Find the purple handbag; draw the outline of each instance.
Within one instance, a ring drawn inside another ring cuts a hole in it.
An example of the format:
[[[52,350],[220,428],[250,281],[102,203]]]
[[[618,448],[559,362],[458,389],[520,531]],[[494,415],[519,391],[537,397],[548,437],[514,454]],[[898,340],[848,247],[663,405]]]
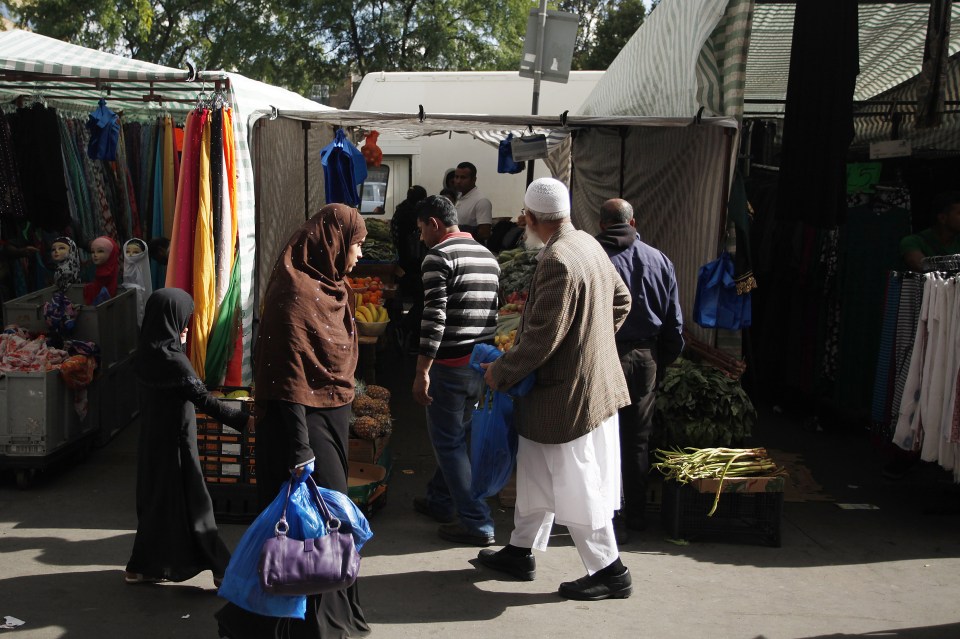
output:
[[[360,564],[360,555],[356,549],[351,532],[340,532],[341,520],[332,517],[312,477],[308,476],[306,481],[326,525],[327,535],[301,541],[287,538],[289,526],[286,520],[286,508],[289,503],[293,480],[288,483],[287,498],[281,518],[275,526],[275,536],[266,540],[261,549],[258,571],[262,589],[267,593],[279,595],[314,595],[343,589],[352,585],[357,578]]]

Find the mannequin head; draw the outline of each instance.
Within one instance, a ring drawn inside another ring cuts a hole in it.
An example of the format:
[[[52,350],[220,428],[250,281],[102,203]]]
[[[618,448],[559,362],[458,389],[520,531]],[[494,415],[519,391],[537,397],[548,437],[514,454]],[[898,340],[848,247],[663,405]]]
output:
[[[52,260],[56,263],[60,263],[67,259],[70,253],[70,246],[64,242],[58,241],[54,241],[51,246],[51,254]]]
[[[95,239],[91,243],[91,255],[93,263],[98,266],[106,264],[111,257],[113,257],[114,245],[110,239],[105,237],[100,237]]]
[[[133,257],[142,254],[146,249],[146,244],[141,240],[137,238],[133,238],[123,245],[126,257]]]

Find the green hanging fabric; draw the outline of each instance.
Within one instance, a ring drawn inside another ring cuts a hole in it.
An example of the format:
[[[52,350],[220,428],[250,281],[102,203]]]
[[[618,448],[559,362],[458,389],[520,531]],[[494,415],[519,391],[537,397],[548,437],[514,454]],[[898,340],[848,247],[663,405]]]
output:
[[[217,312],[208,341],[205,362],[205,384],[211,388],[220,384],[225,375],[229,357],[232,353],[236,335],[236,316],[239,309],[240,283],[239,254],[234,259],[227,291],[224,299]]]

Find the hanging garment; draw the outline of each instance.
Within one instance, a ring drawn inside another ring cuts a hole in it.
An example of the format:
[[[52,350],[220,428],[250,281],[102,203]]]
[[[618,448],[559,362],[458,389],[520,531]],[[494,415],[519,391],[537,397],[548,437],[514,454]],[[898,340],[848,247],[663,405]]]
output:
[[[342,129],[337,129],[334,141],[322,149],[320,155],[324,173],[325,191],[325,196],[327,204],[340,203],[355,207],[361,203],[358,187],[366,178],[367,174],[366,163],[362,153],[348,140]]]
[[[232,355],[232,351],[237,335],[237,317],[239,313],[240,278],[239,260],[235,260],[226,296],[218,308],[207,347],[205,384],[209,387],[221,385],[227,370],[228,358]]]
[[[225,292],[229,276],[230,264],[226,262],[225,247],[226,238],[222,237],[223,205],[223,112],[223,108],[214,108],[211,114],[210,137],[210,170],[211,192],[211,230],[213,235],[214,273],[214,303],[215,307],[222,299],[220,293]]]
[[[163,199],[162,212],[162,224],[159,228],[162,237],[170,237],[175,213],[176,193],[175,193],[174,164],[175,153],[174,148],[173,134],[174,125],[171,117],[167,116],[163,122],[162,176],[162,189]]]
[[[106,100],[102,98],[98,101],[98,107],[88,116],[87,128],[90,133],[90,137],[87,152],[89,159],[115,161],[119,139],[120,128],[119,116],[106,106]]]
[[[894,376],[894,350],[897,321],[897,310],[899,306],[902,277],[898,272],[890,272],[888,276],[884,304],[884,309],[876,368],[874,378],[873,398],[871,410],[871,419],[876,428],[887,436],[893,435],[890,431],[890,410]]]
[[[69,206],[66,194],[66,185],[63,173],[60,169],[62,156],[59,121],[56,110],[38,103],[29,108],[22,108],[7,116],[20,173],[20,183],[24,198],[26,218],[44,229],[60,229],[69,224]]]
[[[192,329],[188,338],[191,345],[190,355],[191,363],[201,379],[205,378],[205,366],[207,345],[216,310],[215,303],[215,262],[212,217],[212,189],[210,155],[212,118],[207,118],[204,123],[199,156],[197,190],[198,188],[198,202],[193,252],[193,297],[195,306],[192,321]]]
[[[361,152],[364,157],[367,166],[377,167],[381,166],[383,153],[377,144],[377,140],[379,136],[379,132],[374,130],[369,132],[366,137],[364,143],[361,148]]]
[[[135,290],[137,298],[137,317],[138,327],[142,324],[144,309],[147,300],[153,291],[150,269],[149,251],[147,245],[142,239],[133,238],[124,243],[123,250],[123,271],[122,288]]]
[[[155,154],[153,172],[153,187],[151,229],[153,237],[164,237],[164,210],[165,206],[164,179],[164,166],[165,130],[162,119],[158,119],[157,134],[157,145],[154,152]]]
[[[198,200],[198,187],[197,183],[200,157],[201,138],[207,113],[205,110],[195,110],[188,115],[185,134],[185,144],[181,162],[181,168],[174,221],[171,233],[165,286],[180,288],[192,294],[193,288],[193,263],[192,259]]]
[[[25,215],[23,194],[20,183],[20,172],[14,149],[9,125],[5,117],[0,116],[0,217],[7,219],[22,219]]]

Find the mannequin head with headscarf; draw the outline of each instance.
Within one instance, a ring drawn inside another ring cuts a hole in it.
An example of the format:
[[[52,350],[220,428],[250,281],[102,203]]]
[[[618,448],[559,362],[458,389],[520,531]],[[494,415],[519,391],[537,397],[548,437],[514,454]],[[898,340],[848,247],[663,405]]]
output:
[[[133,238],[124,243],[123,250],[123,268],[122,287],[136,290],[138,313],[138,323],[142,322],[145,304],[153,289],[147,245],[142,239]]]
[[[65,236],[55,238],[51,245],[51,256],[56,266],[54,277],[55,285],[60,292],[64,292],[73,284],[80,283],[80,266],[78,250],[73,240]]]
[[[120,261],[120,248],[116,241],[108,236],[101,236],[91,241],[90,248],[93,262],[96,266],[94,280],[84,286],[84,299],[87,304],[92,304],[100,295],[102,289],[106,289],[107,297],[112,298],[116,293]]]
[[[353,378],[357,356],[353,316],[353,295],[344,279],[362,255],[361,245],[367,233],[363,219],[355,209],[343,204],[332,204],[326,206],[294,232],[278,256],[265,294],[256,354],[256,369],[258,397],[288,401],[313,406],[334,406],[349,402],[353,394]]]

